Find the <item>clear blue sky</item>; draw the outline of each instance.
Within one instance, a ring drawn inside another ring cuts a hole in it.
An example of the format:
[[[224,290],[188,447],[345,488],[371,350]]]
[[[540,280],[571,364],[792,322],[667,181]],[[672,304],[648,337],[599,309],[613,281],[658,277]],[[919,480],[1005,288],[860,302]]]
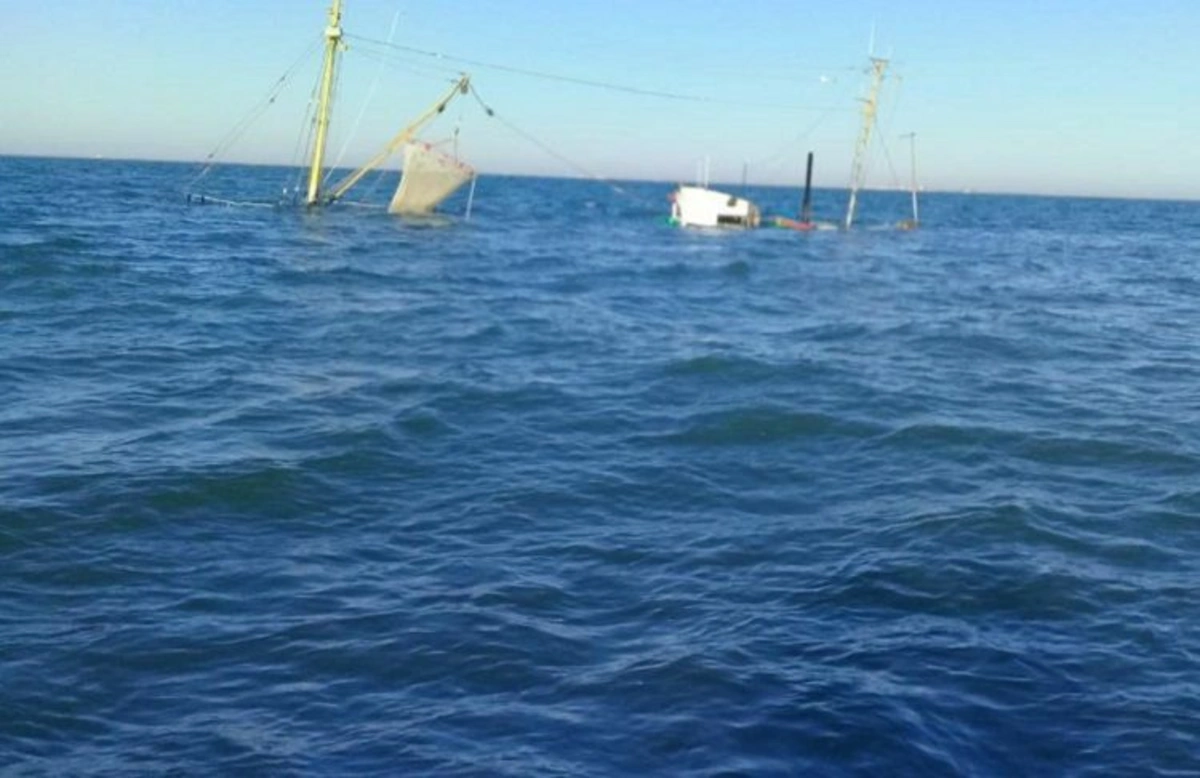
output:
[[[786,0],[715,3],[674,0],[346,0],[345,30],[352,35],[385,40],[399,11],[395,43],[498,64],[729,102],[683,102],[602,90],[408,55],[382,65],[373,46],[351,40],[337,117],[334,156],[346,146],[345,162],[360,161],[441,91],[450,73],[431,68],[467,69],[496,112],[580,167],[603,176],[684,180],[694,178],[698,159],[710,157],[714,180],[739,180],[745,163],[753,181],[791,183],[800,177],[804,150],[818,153],[818,184],[842,187],[848,180],[870,30],[877,27],[877,52],[891,55],[896,76],[886,87],[881,131],[898,177],[907,176],[908,160],[902,133],[917,132],[922,181],[930,189],[1200,198],[1200,108],[1195,98],[1200,5],[1196,0],[843,0],[821,3]],[[6,43],[0,50],[0,153],[197,160],[210,151],[319,35],[329,0],[0,0]],[[481,171],[575,175],[571,168],[464,102],[429,133],[437,139],[461,123],[462,150]],[[233,160],[291,162],[317,64],[314,56],[279,103],[233,148]],[[876,144],[871,179],[878,186],[894,182],[886,154]]]

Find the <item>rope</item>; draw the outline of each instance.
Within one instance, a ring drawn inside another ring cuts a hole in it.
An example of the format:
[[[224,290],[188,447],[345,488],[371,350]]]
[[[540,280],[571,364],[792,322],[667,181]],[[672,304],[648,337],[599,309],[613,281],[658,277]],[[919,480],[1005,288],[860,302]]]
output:
[[[840,105],[832,105],[795,138],[791,139],[777,151],[767,157],[753,162],[752,167],[760,167],[777,161],[791,151],[800,142],[808,138],[835,113],[846,108]]]
[[[382,77],[383,67],[382,62],[377,70],[373,81],[367,95],[339,153],[333,167],[340,167],[350,146],[360,127],[366,112],[375,96]],[[393,18],[388,37],[388,44],[390,45],[395,35],[401,15],[401,11],[398,7]]]
[[[636,199],[642,199],[634,196],[611,180],[603,177],[587,169],[558,152],[529,133],[523,130],[499,115],[485,102],[472,84],[470,88],[471,93],[489,117],[493,118],[514,133],[571,169],[597,182],[607,186],[620,195]]]
[[[304,52],[269,89],[266,94],[229,132],[205,158],[203,167],[184,187],[185,192],[193,188],[204,178],[209,175],[216,165],[218,158],[237,142],[249,129],[276,101],[289,81],[304,62],[309,58],[321,41],[317,40],[307,48]]]
[[[779,108],[780,104],[734,100],[648,89],[620,84],[557,74],[461,57],[348,34],[353,40],[439,60],[452,62],[540,79],[641,96],[677,101],[710,104]],[[796,110],[815,111],[825,109],[821,107],[790,106]]]
[[[361,196],[361,201],[369,201],[377,189],[384,178],[389,172],[381,168],[371,177],[371,181],[363,190]]]
[[[352,53],[358,57],[364,58],[396,69],[407,74],[440,82],[445,80],[446,75],[461,76],[462,68],[442,67],[426,63],[422,60],[402,58],[394,52],[379,52],[363,46],[369,41],[359,41]]]
[[[353,207],[365,210],[384,210],[385,206],[378,204],[346,199],[337,200],[339,206]]]
[[[885,159],[892,177],[892,185],[899,189],[902,185],[891,155],[889,146],[886,141],[887,127],[891,125],[879,121],[879,139]],[[896,97],[892,105],[888,122],[894,120],[899,107],[901,88],[903,80],[899,75],[894,78],[898,83],[896,91]]]
[[[196,195],[188,194],[187,199],[188,204],[205,205],[219,205],[229,207],[275,208],[278,204],[256,201],[241,201],[226,199],[208,195]]]
[[[292,193],[299,192],[303,185],[304,177],[306,172],[300,159],[309,157],[314,139],[315,127],[314,115],[318,86],[314,84],[297,137],[292,158],[292,166],[296,169],[292,185]],[[285,186],[285,195],[287,190]]]
[[[900,186],[899,178],[890,153],[890,150],[885,139],[885,132],[881,126],[879,134],[879,141],[887,164],[892,177],[892,184],[896,187]]]

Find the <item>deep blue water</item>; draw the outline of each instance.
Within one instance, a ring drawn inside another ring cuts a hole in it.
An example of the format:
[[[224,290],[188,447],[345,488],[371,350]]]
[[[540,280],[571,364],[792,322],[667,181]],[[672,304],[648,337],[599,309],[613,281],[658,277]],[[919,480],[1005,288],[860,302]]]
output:
[[[322,212],[185,206],[177,191],[190,169],[171,165],[0,159],[0,773],[15,774],[599,776],[648,775],[1197,775],[1200,761],[1200,204],[928,195],[921,232],[700,234],[665,227],[668,186],[483,177],[472,220],[413,225],[361,207]],[[904,196],[867,194],[863,225],[904,217]],[[278,191],[279,171],[243,168],[232,178],[247,190]],[[795,191],[754,190],[766,211],[794,210]],[[820,192],[817,209],[835,219],[844,195]]]

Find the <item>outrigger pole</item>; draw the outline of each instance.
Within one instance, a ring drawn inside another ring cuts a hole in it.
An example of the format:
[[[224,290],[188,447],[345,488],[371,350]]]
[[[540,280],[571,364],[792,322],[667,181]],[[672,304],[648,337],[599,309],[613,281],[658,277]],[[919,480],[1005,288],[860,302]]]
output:
[[[319,204],[321,197],[320,189],[328,138],[337,60],[337,56],[342,46],[343,31],[341,27],[342,7],[343,0],[333,0],[329,13],[329,22],[325,32],[326,45],[320,86],[318,107],[316,117],[316,135],[311,163],[306,199],[306,203],[309,207]]]

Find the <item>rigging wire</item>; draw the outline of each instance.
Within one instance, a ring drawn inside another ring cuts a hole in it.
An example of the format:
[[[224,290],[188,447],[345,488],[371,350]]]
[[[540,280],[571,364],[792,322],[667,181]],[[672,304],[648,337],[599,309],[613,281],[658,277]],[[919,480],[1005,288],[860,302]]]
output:
[[[391,171],[381,168],[372,176],[370,182],[361,193],[358,199],[363,201],[368,202],[374,194],[383,180]]]
[[[517,135],[576,172],[608,187],[618,194],[635,199],[639,199],[613,181],[591,171],[558,152],[540,140],[499,115],[486,103],[472,84],[470,91],[487,116],[491,117]]]
[[[425,64],[419,60],[404,60],[389,52],[380,52],[364,48],[355,48],[354,53],[357,57],[362,58],[416,77],[442,82],[446,80],[447,75],[461,76],[461,69]]]
[[[366,97],[334,163],[333,167],[340,167],[353,140],[361,126],[362,121],[376,93],[383,74],[383,65],[380,63]],[[391,45],[398,27],[401,15],[401,9],[397,8],[392,21],[388,36],[388,45]]]
[[[307,47],[301,55],[270,88],[266,94],[226,135],[204,159],[203,167],[184,187],[185,191],[192,189],[204,178],[209,175],[218,162],[220,156],[227,152],[276,101],[284,89],[300,68],[320,44],[319,38]]]
[[[354,35],[347,35],[354,40],[442,61],[446,61],[534,78],[647,97],[676,101],[709,104],[779,108],[781,104],[773,103],[732,100],[707,96],[648,89],[615,83],[563,75],[461,57]],[[823,110],[824,107],[788,106],[794,109],[810,111]]]
[[[292,166],[296,169],[292,192],[299,192],[302,186],[305,172],[300,160],[309,157],[314,139],[315,125],[315,111],[318,85],[314,84],[297,137],[297,139],[292,158]],[[285,186],[284,192],[285,196],[289,193]]]
[[[233,200],[210,195],[192,194],[188,194],[188,201],[203,205],[217,205],[229,207],[275,208],[278,204],[273,202],[253,201]]]
[[[898,175],[891,155],[890,150],[885,139],[886,132],[880,126],[879,140],[883,153],[884,158],[892,178],[892,184],[896,187],[900,186]]]
[[[832,105],[797,136],[789,140],[775,152],[768,156],[750,163],[750,167],[760,167],[777,161],[793,150],[796,145],[809,137],[827,121],[834,114],[846,108],[841,105]]]
[[[892,177],[892,185],[900,189],[902,185],[886,140],[886,136],[889,131],[890,123],[894,119],[899,107],[901,90],[900,88],[903,84],[903,80],[900,76],[896,76],[897,86],[895,99],[892,103],[890,115],[887,122],[879,122],[879,129],[878,138],[883,151],[884,157]]]

